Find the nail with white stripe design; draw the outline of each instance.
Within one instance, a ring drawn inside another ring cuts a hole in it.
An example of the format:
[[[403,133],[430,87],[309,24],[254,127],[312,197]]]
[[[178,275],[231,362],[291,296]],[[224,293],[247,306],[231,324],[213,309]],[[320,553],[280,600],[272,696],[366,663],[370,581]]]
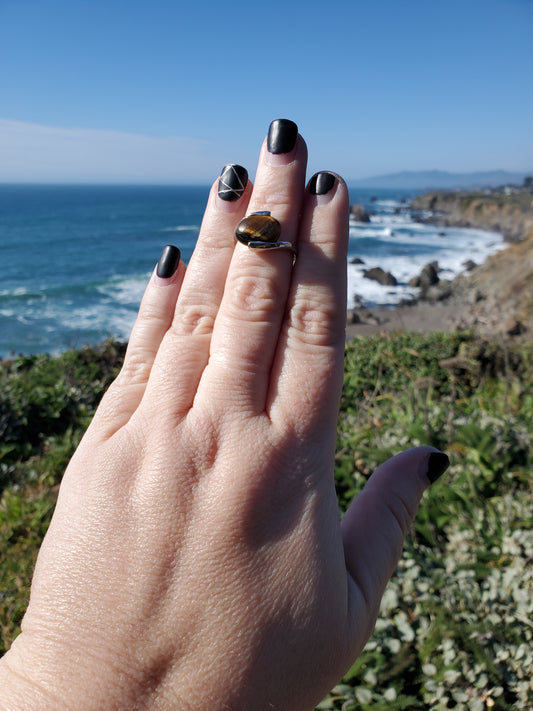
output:
[[[222,200],[231,202],[239,199],[245,191],[248,180],[248,171],[243,167],[236,164],[229,164],[224,167],[219,178],[218,187],[218,195]]]

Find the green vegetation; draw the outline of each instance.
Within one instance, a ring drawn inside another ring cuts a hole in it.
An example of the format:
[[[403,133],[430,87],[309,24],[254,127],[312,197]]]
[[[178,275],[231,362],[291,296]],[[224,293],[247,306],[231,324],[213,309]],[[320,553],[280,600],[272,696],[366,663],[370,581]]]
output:
[[[366,711],[413,709],[461,709],[472,711],[533,708],[533,497],[530,486],[533,457],[531,434],[533,430],[533,375],[531,346],[514,349],[461,334],[432,334],[422,336],[407,334],[358,340],[348,347],[345,360],[345,384],[339,421],[336,474],[341,506],[345,507],[362,487],[371,471],[388,457],[408,446],[428,444],[447,450],[453,466],[426,494],[396,573],[386,591],[374,635],[346,678],[318,708]]]
[[[346,507],[377,465],[401,449],[419,444],[431,444],[447,451],[453,463],[448,473],[427,492],[395,575],[387,588],[376,629],[362,656],[319,708],[349,711],[420,709],[504,710],[533,708],[533,495],[531,490],[533,411],[533,347],[491,343],[466,333],[425,335],[401,334],[356,340],[346,348],[344,389],[339,420],[336,474],[341,510]],[[35,556],[50,519],[63,470],[92,415],[101,394],[118,371],[124,349],[111,343],[100,348],[72,351],[55,358],[41,356],[0,363],[0,652],[6,649],[17,632],[27,599]]]
[[[42,355],[25,357],[0,363],[0,655],[4,653],[17,631],[27,603],[32,573],[37,552],[52,515],[61,477],[94,412],[103,392],[118,373],[124,353],[124,346],[107,343],[100,349],[87,349],[67,352],[56,358]]]

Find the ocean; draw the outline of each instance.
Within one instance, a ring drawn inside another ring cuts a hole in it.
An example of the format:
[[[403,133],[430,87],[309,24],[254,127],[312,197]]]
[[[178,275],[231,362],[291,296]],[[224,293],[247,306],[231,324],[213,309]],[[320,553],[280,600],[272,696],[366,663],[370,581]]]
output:
[[[120,340],[127,340],[148,278],[165,243],[173,243],[180,247],[185,262],[190,258],[196,242],[208,194],[209,187],[111,186],[58,186],[0,185],[0,357],[44,352],[55,354],[67,349],[100,342],[110,336]],[[349,257],[361,259],[365,264],[348,265],[348,301],[351,306],[356,299],[371,307],[391,305],[416,296],[416,290],[406,284],[427,262],[438,261],[442,278],[450,278],[464,270],[464,263],[468,258],[480,264],[491,253],[504,247],[502,236],[484,231],[437,227],[415,223],[407,210],[408,203],[416,193],[411,190],[351,190],[351,202],[360,204],[373,213],[369,224],[351,222]],[[363,271],[377,265],[396,276],[398,286],[385,287],[363,277]]]

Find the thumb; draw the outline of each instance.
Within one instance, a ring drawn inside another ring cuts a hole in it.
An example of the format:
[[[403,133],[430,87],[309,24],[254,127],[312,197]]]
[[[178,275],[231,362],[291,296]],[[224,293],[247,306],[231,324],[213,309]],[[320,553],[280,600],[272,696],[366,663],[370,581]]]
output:
[[[449,460],[446,454],[427,445],[407,450],[386,461],[372,475],[363,490],[352,503],[343,518],[341,525],[346,565],[349,574],[358,588],[354,599],[362,602],[366,609],[356,611],[372,618],[372,626],[375,621],[384,589],[394,570],[400,557],[405,537],[413,521],[424,491],[445,472],[449,465]]]

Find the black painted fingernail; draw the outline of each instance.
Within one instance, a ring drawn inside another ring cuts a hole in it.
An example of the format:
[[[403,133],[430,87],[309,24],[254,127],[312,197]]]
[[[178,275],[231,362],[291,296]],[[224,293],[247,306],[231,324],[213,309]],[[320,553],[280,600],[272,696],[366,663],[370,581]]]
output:
[[[441,477],[448,468],[450,464],[450,460],[446,454],[442,452],[434,452],[429,455],[427,470],[427,476],[431,483],[434,483],[437,479]]]
[[[225,201],[234,201],[240,198],[244,192],[248,181],[248,171],[243,167],[236,164],[229,164],[224,167],[219,177],[218,190],[218,196]]]
[[[156,273],[159,278],[169,278],[174,275],[178,267],[181,255],[180,250],[176,247],[172,245],[166,245],[163,249],[157,265]]]
[[[329,172],[321,172],[314,175],[310,180],[308,186],[309,193],[313,195],[324,195],[332,189],[335,183],[336,179],[335,175]]]
[[[286,119],[279,119],[272,121],[269,129],[267,143],[268,152],[275,154],[283,154],[292,151],[296,143],[298,132],[298,126],[293,122]]]

